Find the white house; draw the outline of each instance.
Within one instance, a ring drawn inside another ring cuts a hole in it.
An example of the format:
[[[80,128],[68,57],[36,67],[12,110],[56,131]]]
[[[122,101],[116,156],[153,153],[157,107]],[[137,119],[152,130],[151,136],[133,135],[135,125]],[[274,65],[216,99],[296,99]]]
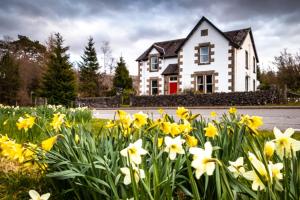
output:
[[[258,57],[251,28],[223,32],[206,18],[202,17],[186,38],[153,43],[142,55],[137,58],[138,65],[139,87],[139,95],[146,95],[176,94],[188,89],[192,89],[204,93],[224,92],[245,91],[255,91],[258,83],[257,78],[257,71]]]

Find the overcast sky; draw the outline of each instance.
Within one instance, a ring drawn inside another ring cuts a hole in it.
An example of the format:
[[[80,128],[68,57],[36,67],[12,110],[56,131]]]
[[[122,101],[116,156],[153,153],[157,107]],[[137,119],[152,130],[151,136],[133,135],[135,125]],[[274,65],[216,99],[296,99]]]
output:
[[[285,48],[292,52],[300,51],[300,0],[193,0],[88,0],[0,0],[0,36],[8,35],[14,38],[19,34],[28,36],[43,43],[51,33],[59,32],[63,35],[66,45],[70,46],[70,54],[72,62],[80,61],[80,57],[90,35],[94,38],[99,59],[101,64],[100,45],[102,40],[110,41],[114,57],[123,55],[132,75],[137,73],[137,64],[134,60],[154,42],[186,37],[201,17],[205,16],[223,31],[248,27],[252,28],[260,62],[264,69],[270,66],[274,57]]]

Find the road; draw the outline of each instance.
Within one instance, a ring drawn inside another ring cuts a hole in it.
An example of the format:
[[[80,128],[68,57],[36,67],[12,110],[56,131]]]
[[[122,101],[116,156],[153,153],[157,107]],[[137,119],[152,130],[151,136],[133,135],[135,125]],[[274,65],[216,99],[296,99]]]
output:
[[[300,131],[300,108],[283,108],[277,109],[271,108],[273,109],[259,108],[254,109],[252,108],[238,108],[238,113],[242,114],[255,115],[263,117],[264,124],[261,129],[272,130],[274,126],[275,126],[283,130],[290,127],[296,129]],[[215,111],[219,116],[226,112],[229,109],[221,108],[191,108],[192,114],[199,113],[205,118],[210,117],[210,112]],[[94,117],[99,118],[109,119],[113,119],[115,114],[116,109],[106,109],[102,110],[98,109],[93,111]],[[126,112],[133,114],[140,111],[147,113],[155,119],[160,116],[156,109],[140,108],[128,109],[127,107]],[[176,108],[170,108],[164,110],[170,115],[176,116]]]

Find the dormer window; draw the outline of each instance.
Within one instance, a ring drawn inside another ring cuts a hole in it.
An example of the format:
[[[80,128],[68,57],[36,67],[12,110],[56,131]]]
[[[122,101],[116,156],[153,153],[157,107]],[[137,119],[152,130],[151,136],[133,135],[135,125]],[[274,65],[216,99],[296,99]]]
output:
[[[200,64],[204,64],[209,63],[209,46],[204,46],[200,47],[199,51],[200,57]]]
[[[158,71],[159,65],[158,60],[158,56],[156,55],[152,55],[150,58],[150,71]]]

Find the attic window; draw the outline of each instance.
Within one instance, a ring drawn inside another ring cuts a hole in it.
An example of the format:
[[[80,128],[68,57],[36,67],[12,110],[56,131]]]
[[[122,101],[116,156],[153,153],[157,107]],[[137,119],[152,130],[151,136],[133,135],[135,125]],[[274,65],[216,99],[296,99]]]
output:
[[[150,71],[158,71],[158,56],[156,55],[152,55],[150,58]]]
[[[207,36],[208,34],[208,29],[205,29],[201,30],[201,36]]]

